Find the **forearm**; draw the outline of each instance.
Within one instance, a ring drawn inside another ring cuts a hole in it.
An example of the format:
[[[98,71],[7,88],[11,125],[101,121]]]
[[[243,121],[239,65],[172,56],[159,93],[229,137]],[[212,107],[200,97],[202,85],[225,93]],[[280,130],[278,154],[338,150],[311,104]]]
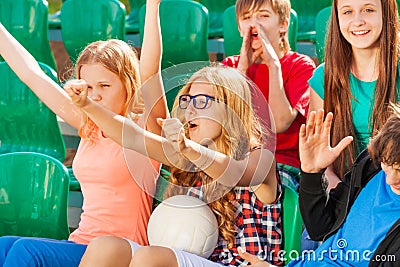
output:
[[[172,147],[168,147],[169,143],[166,139],[158,135],[145,130],[129,119],[123,116],[114,113],[104,108],[90,100],[87,103],[82,109],[88,116],[103,132],[106,136],[125,148],[134,150],[141,154],[149,157],[163,164],[170,165],[180,166],[184,160],[178,153],[169,153],[172,151]]]
[[[322,240],[332,227],[336,219],[334,214],[334,210],[327,208],[327,194],[322,185],[322,180],[323,172],[313,173],[306,173],[302,171],[301,175],[299,193],[299,199],[300,209],[305,226],[310,236],[314,240]]]
[[[269,71],[269,101],[268,101],[274,120],[277,133],[281,133],[287,130],[290,126],[298,114],[297,110],[292,107],[287,97],[284,89],[281,68],[279,62],[268,65]]]
[[[65,92],[61,89],[59,85],[55,82],[43,72],[35,58],[6,30],[4,26],[0,23],[0,54],[15,73],[52,111],[73,127],[78,128],[80,124],[81,114],[79,110],[73,105]]]
[[[159,16],[159,3],[152,1],[147,1],[146,8],[145,26],[144,33],[140,64],[140,72],[142,83],[141,90],[145,107],[144,119],[145,119],[146,128],[150,131],[157,134],[161,134],[161,127],[156,123],[157,118],[166,118],[169,114],[165,97],[161,75],[161,61],[162,51],[161,34]]]
[[[123,129],[130,129],[126,131],[130,138],[136,139],[138,134],[138,130],[135,125],[129,123],[127,118],[123,116],[114,113],[102,107],[96,103],[89,99],[88,99],[86,105],[82,109],[87,115],[102,131],[105,135],[113,140],[117,143],[122,146],[124,141],[123,138]],[[125,128],[125,122],[127,125]]]
[[[242,160],[236,160],[222,153],[213,150],[189,140],[189,148],[184,150],[183,155],[194,164],[197,168],[202,170],[223,185],[231,187],[236,186],[254,186],[266,182],[266,180],[270,178],[271,169],[274,165],[274,158],[271,152],[264,149],[260,149],[252,152]]]
[[[143,41],[141,53],[140,64],[140,69],[141,79],[143,83],[150,78],[155,74],[160,71],[161,65],[162,46],[161,37],[160,23],[159,16],[159,4],[155,3],[152,1],[147,1],[146,6],[146,10]]]
[[[26,83],[32,73],[42,72],[37,62],[33,56],[10,34],[0,22],[0,53],[7,63],[20,79]]]

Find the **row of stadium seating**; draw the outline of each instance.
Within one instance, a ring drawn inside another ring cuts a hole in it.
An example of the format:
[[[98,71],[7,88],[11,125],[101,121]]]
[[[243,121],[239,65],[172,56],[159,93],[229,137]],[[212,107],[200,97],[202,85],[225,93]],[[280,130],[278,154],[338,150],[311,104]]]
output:
[[[126,40],[126,18],[124,6],[117,0],[65,0],[61,8],[60,20],[62,40],[72,62],[76,60],[80,52],[87,44],[96,40],[115,38]],[[165,68],[172,65],[190,61],[208,61],[208,40],[210,28],[209,23],[211,19],[203,5],[195,1],[183,0],[163,0],[160,9],[161,26],[163,35],[169,37],[163,39],[164,54],[162,66]],[[2,0],[0,4],[0,19],[4,25],[28,50],[39,61],[45,63],[56,70],[55,60],[50,48],[48,33],[48,8],[45,1]],[[232,5],[225,9],[222,15],[222,27],[225,55],[239,54],[242,39],[237,29],[234,6]],[[296,50],[299,22],[296,12],[292,9],[291,16],[291,23],[289,29],[289,40],[292,50]],[[142,5],[136,16],[138,20],[139,34],[142,38],[144,19],[145,5]]]
[[[295,0],[291,0],[292,9],[294,9],[298,16],[299,27],[298,40],[314,40],[315,36],[315,19],[318,12],[323,8],[331,5],[331,0],[309,1]],[[223,14],[225,10],[236,2],[235,0],[196,0],[208,9],[210,21],[209,34],[208,32],[210,38],[219,37],[223,37]],[[129,13],[126,18],[126,31],[128,34],[135,33],[139,33],[139,22],[138,15],[143,4],[145,4],[145,0],[129,0]],[[60,13],[59,11],[56,15],[50,15],[49,20],[49,26],[53,28],[61,28]],[[69,0],[63,0],[64,2]]]

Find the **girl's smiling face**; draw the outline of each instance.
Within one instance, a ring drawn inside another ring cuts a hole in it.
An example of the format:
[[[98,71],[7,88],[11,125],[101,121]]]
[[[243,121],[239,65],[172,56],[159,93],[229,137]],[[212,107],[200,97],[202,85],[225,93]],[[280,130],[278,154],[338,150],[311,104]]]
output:
[[[378,43],[382,30],[383,24],[381,0],[338,0],[337,5],[338,19],[341,33],[348,42],[352,45],[353,49],[365,49],[378,47]]]

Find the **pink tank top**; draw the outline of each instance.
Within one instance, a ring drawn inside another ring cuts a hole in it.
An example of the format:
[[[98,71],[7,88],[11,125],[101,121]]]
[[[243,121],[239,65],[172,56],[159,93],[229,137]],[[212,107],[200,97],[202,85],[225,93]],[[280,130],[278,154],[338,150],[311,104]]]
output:
[[[98,139],[92,142],[82,139],[73,163],[74,174],[80,183],[84,201],[79,227],[70,235],[69,240],[86,245],[94,238],[100,236],[113,236],[130,239],[142,245],[147,245],[147,226],[152,208],[152,197],[155,190],[155,185],[159,174],[160,164],[134,151],[125,149],[110,139],[103,137],[101,131],[97,130]]]

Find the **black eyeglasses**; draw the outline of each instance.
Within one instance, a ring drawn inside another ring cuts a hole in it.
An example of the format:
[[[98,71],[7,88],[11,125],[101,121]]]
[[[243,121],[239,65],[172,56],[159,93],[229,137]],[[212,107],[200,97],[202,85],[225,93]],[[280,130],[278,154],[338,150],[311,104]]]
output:
[[[199,94],[192,96],[188,94],[184,94],[179,97],[179,107],[182,109],[187,109],[187,108],[193,98],[193,106],[197,109],[203,109],[207,107],[209,102],[209,100],[216,101],[217,101],[214,97],[204,94]]]

